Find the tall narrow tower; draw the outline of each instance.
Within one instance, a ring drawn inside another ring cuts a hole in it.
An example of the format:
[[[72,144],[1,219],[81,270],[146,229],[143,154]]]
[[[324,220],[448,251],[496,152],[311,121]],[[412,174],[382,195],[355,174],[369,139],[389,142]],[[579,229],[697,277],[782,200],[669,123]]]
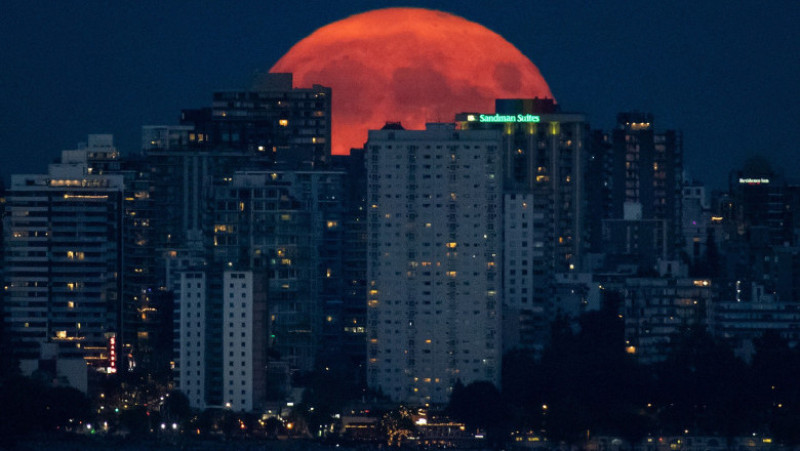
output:
[[[502,133],[501,154],[504,215],[503,228],[504,264],[503,280],[504,292],[504,349],[523,348],[541,351],[549,338],[549,323],[562,308],[553,301],[555,274],[581,271],[583,256],[587,246],[587,195],[585,179],[588,166],[587,137],[588,126],[584,114],[562,112],[552,99],[501,99],[496,101],[496,112],[491,114],[463,113],[455,117],[461,130],[496,130]]]
[[[368,179],[368,277],[368,384],[395,400],[422,404],[446,402],[455,383],[485,380],[498,384],[502,349],[501,334],[502,278],[502,166],[500,132],[492,130],[459,131],[451,124],[429,124],[424,131],[407,131],[395,124],[369,133],[366,159]]]

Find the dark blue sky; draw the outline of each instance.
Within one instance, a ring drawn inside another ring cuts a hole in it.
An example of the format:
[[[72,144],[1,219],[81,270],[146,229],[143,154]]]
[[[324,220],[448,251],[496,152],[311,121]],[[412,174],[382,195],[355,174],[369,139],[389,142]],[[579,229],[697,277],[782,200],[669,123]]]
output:
[[[89,133],[113,133],[122,152],[137,152],[141,125],[177,123],[181,109],[208,105],[212,91],[245,86],[255,71],[267,71],[292,45],[319,27],[355,13],[388,6],[420,6],[447,11],[484,25],[507,38],[538,66],[564,110],[587,112],[594,128],[611,128],[618,111],[635,110],[654,112],[658,129],[673,128],[683,130],[686,166],[693,176],[715,187],[725,187],[728,170],[739,167],[747,157],[761,153],[792,179],[800,172],[800,2],[795,0],[745,1],[683,1],[633,2],[625,0],[594,2],[533,0],[389,2],[348,0],[262,2],[162,1],[101,2],[21,1],[5,2],[0,15],[0,174],[39,172],[65,148],[72,148]]]

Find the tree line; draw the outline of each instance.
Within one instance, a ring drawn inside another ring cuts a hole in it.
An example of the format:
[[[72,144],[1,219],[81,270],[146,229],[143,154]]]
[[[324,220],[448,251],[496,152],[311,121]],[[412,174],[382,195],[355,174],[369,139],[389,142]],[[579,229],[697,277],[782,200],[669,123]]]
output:
[[[618,313],[619,297],[607,296],[603,309],[581,315],[576,326],[565,320],[554,322],[550,344],[538,360],[525,351],[514,351],[503,357],[502,392],[486,381],[455,388],[447,411],[474,427],[482,427],[501,441],[512,431],[532,431],[557,442],[579,443],[594,435],[612,435],[637,443],[647,436],[680,435],[713,435],[730,438],[754,433],[770,436],[777,442],[792,445],[800,443],[800,430],[794,426],[800,423],[800,380],[795,373],[800,367],[800,350],[793,348],[776,333],[767,332],[754,343],[755,353],[749,363],[737,358],[729,344],[711,335],[702,327],[687,327],[673,338],[672,351],[663,362],[648,365],[640,364],[624,348],[624,323]]]

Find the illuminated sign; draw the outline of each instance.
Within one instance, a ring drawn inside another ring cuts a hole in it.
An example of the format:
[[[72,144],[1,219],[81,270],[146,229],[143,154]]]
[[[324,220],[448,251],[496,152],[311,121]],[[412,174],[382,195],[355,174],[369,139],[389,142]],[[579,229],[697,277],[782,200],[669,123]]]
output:
[[[770,180],[766,178],[739,178],[739,183],[742,184],[752,185],[769,184]]]
[[[471,122],[490,123],[536,123],[540,122],[540,116],[528,114],[506,115],[499,114],[489,115],[482,114],[478,115],[471,114],[467,116],[467,121]]]
[[[107,372],[110,373],[117,373],[117,366],[116,343],[116,339],[114,335],[109,338],[108,346],[109,358]]]

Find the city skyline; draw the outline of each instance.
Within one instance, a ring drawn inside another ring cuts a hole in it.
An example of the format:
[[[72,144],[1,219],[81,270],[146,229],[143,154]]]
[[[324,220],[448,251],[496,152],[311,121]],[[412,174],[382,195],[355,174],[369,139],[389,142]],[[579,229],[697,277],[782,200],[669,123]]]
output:
[[[70,9],[49,2],[16,7],[0,20],[0,38],[18,45],[1,49],[0,122],[0,406],[21,406],[20,415],[0,416],[0,445],[42,437],[59,441],[68,436],[124,437],[191,446],[193,439],[315,439],[330,443],[454,445],[461,441],[497,447],[519,442],[636,446],[693,445],[723,449],[722,439],[783,446],[800,444],[800,387],[791,370],[800,367],[800,171],[795,160],[797,61],[779,58],[794,49],[793,9],[716,4],[600,5],[466,2],[338,3],[291,5],[144,2],[107,8],[90,0]]]
[[[1,175],[40,172],[41,162],[54,160],[60,151],[90,133],[115,133],[122,153],[138,153],[141,125],[177,123],[181,106],[204,104],[208,92],[246,86],[257,71],[265,72],[293,45],[319,27],[357,13],[388,6],[414,6],[447,11],[490,28],[512,43],[539,68],[564,110],[586,113],[593,128],[610,128],[618,111],[638,110],[653,113],[660,128],[683,131],[687,170],[713,188],[725,188],[728,169],[739,167],[748,157],[761,153],[790,177],[799,170],[792,158],[800,109],[793,101],[799,89],[791,82],[800,62],[782,57],[797,47],[798,36],[790,28],[800,14],[800,5],[789,2],[732,6],[713,1],[694,6],[680,2],[632,7],[621,2],[581,7],[513,2],[490,7],[480,2],[403,2],[377,5],[370,2],[336,2],[312,6],[313,15],[288,5],[238,4],[234,6],[210,3],[190,10],[182,6],[147,3],[108,8],[89,2],[78,7],[47,3],[11,5],[4,19],[2,40],[16,43],[1,50],[7,68],[0,82],[0,93],[7,103],[0,121]],[[43,31],[29,32],[42,23],[49,25]],[[722,155],[729,164],[718,164]]]

